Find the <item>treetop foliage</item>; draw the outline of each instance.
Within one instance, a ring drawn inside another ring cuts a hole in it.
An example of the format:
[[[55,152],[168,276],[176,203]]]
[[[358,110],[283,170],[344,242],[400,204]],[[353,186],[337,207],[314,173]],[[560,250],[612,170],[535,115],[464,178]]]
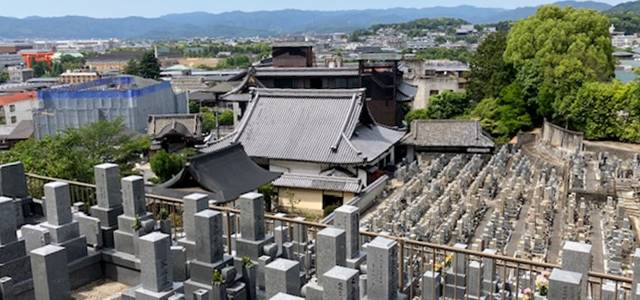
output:
[[[77,129],[68,129],[55,136],[48,136],[39,140],[31,139],[18,143],[9,151],[0,153],[0,162],[5,163],[19,161],[23,162],[26,171],[52,177],[85,182],[93,182],[93,166],[103,163],[109,162],[118,164],[123,175],[131,175],[135,162],[140,161],[140,156],[150,148],[150,140],[145,136],[137,136],[126,133],[122,120],[109,121],[103,120]]]

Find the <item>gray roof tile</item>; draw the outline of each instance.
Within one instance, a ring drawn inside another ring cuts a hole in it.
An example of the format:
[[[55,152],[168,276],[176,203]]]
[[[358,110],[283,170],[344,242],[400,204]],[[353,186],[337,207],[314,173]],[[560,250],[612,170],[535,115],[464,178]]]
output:
[[[364,89],[346,90],[318,90],[254,89],[255,95],[237,131],[233,134],[211,145],[202,151],[211,151],[234,142],[241,142],[250,156],[263,158],[336,164],[362,164],[374,159],[399,140],[386,129],[378,129],[379,125],[371,124],[371,129],[358,128],[361,114],[368,112],[364,109]],[[385,136],[385,140],[375,140],[376,136]]]

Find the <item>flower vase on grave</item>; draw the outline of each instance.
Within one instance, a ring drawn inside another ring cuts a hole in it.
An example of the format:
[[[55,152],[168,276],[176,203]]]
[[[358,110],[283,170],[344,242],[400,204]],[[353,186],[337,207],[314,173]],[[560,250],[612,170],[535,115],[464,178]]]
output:
[[[227,294],[226,290],[225,279],[222,274],[219,270],[214,270],[214,271],[212,275],[212,289],[211,291],[212,295],[211,299],[216,300],[226,300],[227,298]]]
[[[161,208],[159,214],[159,219],[157,223],[160,231],[161,232],[165,234],[171,235],[172,222],[169,218],[170,214],[166,208]]]
[[[167,219],[163,219],[165,220],[159,220],[158,223],[160,232],[164,233],[165,234],[171,235],[172,231],[172,224],[171,220]]]
[[[243,258],[242,276],[242,280],[245,284],[249,295],[249,299],[256,299],[257,274],[257,266],[247,257]]]
[[[546,300],[548,299],[546,295],[544,295],[544,296],[539,293],[541,292],[536,292],[534,295],[534,300]]]

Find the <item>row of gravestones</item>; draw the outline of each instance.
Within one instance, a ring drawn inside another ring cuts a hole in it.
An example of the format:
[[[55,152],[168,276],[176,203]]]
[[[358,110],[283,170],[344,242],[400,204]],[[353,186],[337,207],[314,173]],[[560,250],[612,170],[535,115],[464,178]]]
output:
[[[68,184],[58,182],[45,185],[44,210],[48,221],[22,230],[22,239],[16,234],[15,199],[6,197],[0,198],[0,270],[12,274],[1,273],[0,288],[4,299],[10,299],[16,283],[32,276],[36,299],[69,299],[69,292],[72,287],[70,275],[79,263],[97,255],[87,250],[87,235],[92,235],[96,244],[101,234],[103,243],[108,240],[103,234],[113,233],[114,251],[139,259],[140,276],[139,285],[123,293],[122,299],[243,299],[296,297],[304,295],[308,299],[400,299],[407,298],[398,291],[398,250],[396,241],[380,237],[360,246],[358,208],[346,206],[337,209],[334,225],[319,232],[315,241],[307,241],[304,225],[296,225],[291,242],[282,222],[276,224],[275,234],[283,234],[277,239],[266,234],[264,220],[264,202],[262,196],[254,193],[243,195],[238,201],[241,210],[239,232],[234,234],[235,256],[225,255],[223,217],[221,213],[209,209],[206,195],[193,194],[184,198],[184,218],[185,236],[174,245],[169,235],[153,231],[152,219],[145,207],[144,187],[140,177],[129,177],[119,180],[117,165],[102,165],[96,167],[98,205],[91,209],[103,208],[109,217],[110,210],[121,211],[114,226],[103,226],[100,219],[72,213]],[[438,273],[425,272],[422,281],[422,299],[443,299],[452,295],[482,297],[482,289],[474,283],[480,282],[495,286],[495,265],[491,259],[467,264],[463,253],[457,253],[444,278]],[[584,244],[566,243],[563,253],[563,269],[553,270],[550,279],[549,299],[585,299],[587,274],[591,263],[591,247]],[[176,260],[174,248],[192,248],[186,261]],[[27,242],[39,234],[42,245],[27,252]],[[93,232],[80,224],[83,217],[93,222]],[[188,266],[186,276],[175,271],[180,265]],[[309,281],[304,268],[316,274]],[[114,188],[114,182],[119,182],[122,187]],[[609,283],[602,290],[608,291]],[[456,245],[463,249],[467,245]],[[121,196],[121,206],[117,203]]]

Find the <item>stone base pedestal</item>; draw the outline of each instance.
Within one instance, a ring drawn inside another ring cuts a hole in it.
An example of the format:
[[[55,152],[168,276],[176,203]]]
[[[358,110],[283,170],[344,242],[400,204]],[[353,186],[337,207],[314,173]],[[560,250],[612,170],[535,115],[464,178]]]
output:
[[[112,249],[106,249],[102,251],[102,259],[104,263],[105,276],[112,280],[124,283],[130,286],[135,286],[140,284],[140,259],[130,254],[116,251]]]
[[[324,290],[323,290],[322,286],[319,285],[316,278],[315,277],[310,280],[308,284],[306,284],[304,288],[305,290],[305,299],[308,300],[323,300],[323,294]]]
[[[196,249],[195,241],[188,240],[187,238],[180,238],[182,239],[178,239],[177,244],[185,248],[186,252],[187,260],[191,260],[195,259],[195,247]]]
[[[155,292],[147,290],[141,287],[136,287],[128,290],[122,293],[121,299],[124,300],[170,300],[175,294],[183,291],[183,287],[182,283],[174,282],[171,290],[163,292]]]
[[[236,283],[232,285],[226,289],[227,293],[227,296],[229,300],[249,300],[248,292],[245,284],[241,282],[236,282]]]
[[[123,215],[123,210],[122,206],[115,208],[105,208],[97,206],[92,206],[90,209],[91,216],[99,219],[103,227],[109,228],[118,226],[118,216]]]
[[[349,259],[348,257],[346,260],[346,267],[349,268],[353,269],[360,270],[360,266],[366,262],[366,253],[362,252],[358,252],[360,253],[354,258]]]
[[[103,248],[115,248],[115,244],[114,237],[115,232],[118,228],[117,226],[115,227],[101,227],[103,243]]]
[[[450,272],[447,272],[445,280],[446,285],[447,284],[465,287],[466,285],[466,274],[458,274]]]
[[[268,236],[264,240],[254,241],[242,239],[241,237],[237,238],[235,242],[235,246],[236,256],[241,257],[249,257],[253,260],[257,260],[261,256],[263,255],[263,247],[268,244],[274,242],[273,236]]]
[[[189,261],[190,279],[197,282],[206,283],[210,284],[212,280],[212,275],[214,270],[221,270],[225,267],[229,266],[233,266],[233,256],[224,255],[224,257],[221,261],[211,264],[206,263],[195,260]]]
[[[87,256],[88,254],[87,244],[85,236],[79,236],[79,237],[60,243],[51,243],[55,245],[65,248],[68,262],[72,262],[83,258]]]
[[[446,299],[450,299],[461,300],[465,299],[466,287],[462,286],[456,286],[452,284],[446,284],[444,289],[444,293],[443,295]]]
[[[138,250],[137,239],[141,236],[153,231],[155,222],[150,214],[148,214],[143,217],[140,217],[140,222],[142,226],[137,232],[133,229],[135,222],[135,218],[122,215],[118,217],[118,229],[114,233],[114,243],[117,251],[138,256]]]
[[[29,256],[20,256],[4,262],[0,263],[0,278],[5,277],[11,277],[16,282],[20,282],[31,278],[31,265]]]

